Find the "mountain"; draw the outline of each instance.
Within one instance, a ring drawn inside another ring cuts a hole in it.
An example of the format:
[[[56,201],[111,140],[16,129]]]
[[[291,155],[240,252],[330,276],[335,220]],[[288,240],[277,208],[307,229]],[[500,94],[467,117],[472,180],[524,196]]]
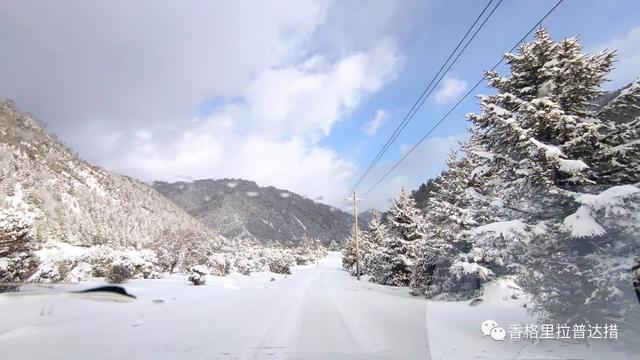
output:
[[[359,211],[358,217],[359,229],[366,231],[370,230],[369,229],[369,224],[373,217],[376,210],[374,209],[367,209],[367,210],[360,212]],[[384,212],[383,215],[384,217]]]
[[[327,246],[333,239],[339,244],[348,236],[353,219],[351,215],[330,206],[315,202],[289,191],[271,187],[261,187],[252,181],[236,179],[222,179],[218,180],[199,180],[191,182],[154,182],[154,188],[194,217],[210,227],[219,230],[223,236],[232,239],[256,240],[263,243],[276,242],[283,244],[299,243],[305,236],[311,239],[318,239]]]
[[[10,260],[27,250],[39,251],[39,264],[43,265],[51,254],[69,257],[68,268],[87,259],[81,256],[72,257],[71,254],[84,254],[91,249],[102,249],[93,254],[106,259],[112,251],[137,251],[147,251],[154,264],[180,267],[199,262],[222,247],[226,240],[210,228],[205,226],[147,185],[131,178],[114,174],[81,160],[67,147],[45,131],[35,119],[19,111],[10,101],[2,101],[0,108],[0,274],[9,267]],[[51,276],[61,281],[63,275],[55,272]],[[18,247],[19,240],[24,243]]]

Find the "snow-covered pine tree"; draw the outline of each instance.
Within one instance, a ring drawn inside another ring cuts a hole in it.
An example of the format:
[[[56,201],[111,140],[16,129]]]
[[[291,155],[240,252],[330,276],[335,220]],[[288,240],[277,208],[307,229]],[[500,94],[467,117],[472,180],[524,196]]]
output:
[[[394,202],[389,212],[389,235],[382,244],[379,251],[377,253],[375,261],[380,263],[382,267],[382,271],[373,280],[379,283],[395,286],[409,286],[411,279],[411,271],[418,254],[419,244],[424,238],[424,220],[421,211],[416,208],[415,202],[407,192],[402,189],[398,197]]]
[[[592,104],[601,93],[599,87],[612,67],[613,55],[610,51],[589,56],[584,54],[575,37],[554,43],[544,29],[539,29],[533,42],[521,46],[518,53],[505,55],[511,70],[511,75],[502,77],[495,73],[488,73],[489,84],[497,90],[497,94],[481,97],[481,115],[467,115],[475,126],[480,144],[494,156],[490,195],[497,198],[503,221],[486,224],[471,230],[473,248],[471,252],[480,260],[517,273],[520,283],[533,297],[538,313],[551,319],[565,321],[582,318],[598,321],[605,315],[638,313],[638,308],[630,308],[624,299],[629,290],[630,272],[615,264],[627,264],[631,247],[640,248],[636,227],[631,220],[619,221],[623,218],[633,219],[638,217],[637,198],[631,188],[613,187],[604,191],[610,184],[599,183],[599,155],[619,145],[628,145],[628,139],[615,140],[611,145],[601,140],[609,124],[600,118]],[[636,151],[628,161],[637,161]]]
[[[388,236],[388,231],[382,220],[382,216],[380,212],[376,210],[374,210],[370,221],[368,225],[367,238],[368,243],[367,245],[368,249],[363,255],[363,273],[373,276],[372,279],[378,278],[381,271],[382,273],[382,264],[378,261],[379,257],[378,253],[384,241]]]
[[[37,258],[32,254],[35,247],[34,241],[32,235],[33,220],[34,214],[27,208],[25,203],[21,200],[21,191],[17,191],[17,194],[8,202],[0,207],[0,292],[9,291],[15,289],[15,286],[3,286],[2,283],[17,283],[26,281],[36,270],[38,265]]]
[[[640,152],[640,78],[622,89],[618,95],[599,110],[597,116],[607,125],[599,140],[605,147],[602,151],[596,154],[597,158],[593,165],[597,168],[597,182],[601,184],[631,184],[640,182],[640,157],[636,155]]]
[[[343,268],[353,274],[355,274],[356,262],[356,254],[355,231],[355,223],[351,229],[350,235],[344,242],[344,246],[342,252],[342,264]],[[359,231],[358,233],[359,237],[363,232]]]
[[[414,269],[412,283],[413,293],[431,296],[443,293],[456,293],[455,297],[469,296],[475,293],[478,278],[485,279],[489,271],[477,263],[467,253],[470,249],[469,239],[464,236],[464,231],[473,226],[488,222],[491,205],[486,196],[482,195],[485,176],[490,172],[491,153],[481,150],[472,130],[469,139],[462,147],[462,157],[456,151],[452,151],[447,162],[448,169],[441,174],[435,183],[435,188],[425,209],[427,236],[421,247],[419,256]]]
[[[335,240],[332,240],[328,246],[328,250],[331,251],[336,251],[340,250],[340,246],[338,244]]]

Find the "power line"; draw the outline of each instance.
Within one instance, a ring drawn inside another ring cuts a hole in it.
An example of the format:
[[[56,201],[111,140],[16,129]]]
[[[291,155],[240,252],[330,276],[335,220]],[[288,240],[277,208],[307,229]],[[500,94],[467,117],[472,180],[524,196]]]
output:
[[[441,73],[463,43],[494,0],[490,0],[483,9],[461,39],[426,87],[390,137],[382,148],[353,187],[354,190],[357,187],[390,147],[413,117],[421,107],[447,73],[459,58],[496,10],[503,0],[499,1],[469,39],[462,49],[440,77]]]
[[[398,165],[408,157],[415,149],[418,146],[453,112],[486,78],[485,74],[470,90],[466,92],[464,96],[435,124],[431,127],[423,137],[407,151],[403,157],[399,160],[370,188],[362,195],[365,196],[373,190],[392,172],[396,169]],[[537,28],[541,25],[541,23],[565,0],[559,0],[524,36],[507,52],[512,52]],[[494,71],[504,60],[502,56],[499,61],[492,67],[490,71]]]

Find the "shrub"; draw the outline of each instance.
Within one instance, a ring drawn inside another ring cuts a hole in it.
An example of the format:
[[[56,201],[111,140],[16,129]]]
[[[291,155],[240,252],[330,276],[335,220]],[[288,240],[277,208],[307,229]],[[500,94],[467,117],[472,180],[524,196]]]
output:
[[[291,274],[289,259],[288,259],[284,257],[274,257],[270,259],[269,266],[269,271],[279,274]]]
[[[112,266],[106,276],[106,280],[110,283],[115,284],[123,283],[130,279],[132,275],[131,271],[124,265],[117,264]]]
[[[204,266],[202,265],[196,265],[191,268],[191,274],[188,278],[188,281],[192,282],[193,284],[197,286],[206,284],[206,277],[209,273],[208,269]]]

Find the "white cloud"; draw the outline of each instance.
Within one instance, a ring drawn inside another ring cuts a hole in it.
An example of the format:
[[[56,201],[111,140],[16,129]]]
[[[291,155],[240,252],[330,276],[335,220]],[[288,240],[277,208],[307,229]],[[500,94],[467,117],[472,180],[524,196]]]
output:
[[[401,62],[394,39],[389,38],[397,18],[410,15],[383,0],[371,4],[365,9],[357,2],[337,2],[321,0],[293,0],[274,3],[238,1],[224,3],[194,0],[187,3],[158,0],[114,3],[84,2],[70,4],[63,0],[54,4],[44,1],[9,3],[0,10],[0,39],[4,53],[0,60],[0,94],[14,99],[19,106],[47,122],[52,130],[88,160],[113,170],[145,180],[165,179],[240,177],[287,189],[335,204],[354,173],[354,165],[342,159],[329,146],[319,144],[338,122],[359,106],[363,100],[393,79]],[[350,14],[359,15],[356,22]]]
[[[615,89],[619,88],[629,83],[640,76],[640,26],[632,29],[622,37],[614,37],[605,44],[596,45],[592,48],[600,50],[605,49],[612,50],[616,50],[617,54],[616,62],[613,70],[610,76],[611,81],[607,86],[608,88]]]
[[[378,130],[386,121],[388,117],[388,112],[384,110],[380,109],[376,113],[373,119],[369,121],[364,124],[363,129],[368,136],[372,136],[376,134]]]
[[[185,174],[195,178],[213,178],[234,177],[250,179],[262,185],[272,185],[307,195],[311,198],[321,198],[327,203],[338,204],[351,181],[356,166],[343,160],[331,149],[318,143],[344,115],[358,106],[363,98],[371,94],[392,79],[400,61],[391,40],[383,40],[369,51],[350,54],[332,63],[322,56],[314,56],[286,67],[264,69],[242,91],[240,100],[215,109],[209,116],[200,118],[171,141],[139,130],[126,146],[129,152],[107,164],[111,169],[133,175],[145,180],[163,179],[174,180]]]
[[[252,77],[266,69],[289,64],[307,51],[307,44],[316,29],[326,21],[328,1],[296,0],[273,3],[240,1],[222,2],[196,0],[187,2],[147,0],[131,2],[71,2],[63,0],[54,3],[45,1],[4,3],[0,12],[0,41],[3,45],[3,54],[0,58],[0,94],[14,99],[19,106],[47,122],[52,130],[88,160],[100,163],[122,155],[96,146],[98,136],[106,136],[123,131],[131,133],[137,129],[163,126],[180,129],[187,118],[191,118],[201,102],[217,97],[234,98],[244,92]]]
[[[257,76],[244,94],[244,98],[250,109],[253,128],[265,135],[279,135],[293,133],[297,135],[316,139],[329,134],[333,125],[358,105],[363,97],[379,90],[382,85],[392,79],[401,61],[392,42],[388,39],[383,39],[367,52],[357,52],[346,56],[333,63],[322,56],[314,56],[301,63],[284,68],[268,69]]]
[[[466,90],[468,86],[467,82],[448,75],[444,77],[444,82],[440,86],[440,88],[436,91],[435,95],[435,99],[437,103],[444,104],[448,103],[454,100]]]

